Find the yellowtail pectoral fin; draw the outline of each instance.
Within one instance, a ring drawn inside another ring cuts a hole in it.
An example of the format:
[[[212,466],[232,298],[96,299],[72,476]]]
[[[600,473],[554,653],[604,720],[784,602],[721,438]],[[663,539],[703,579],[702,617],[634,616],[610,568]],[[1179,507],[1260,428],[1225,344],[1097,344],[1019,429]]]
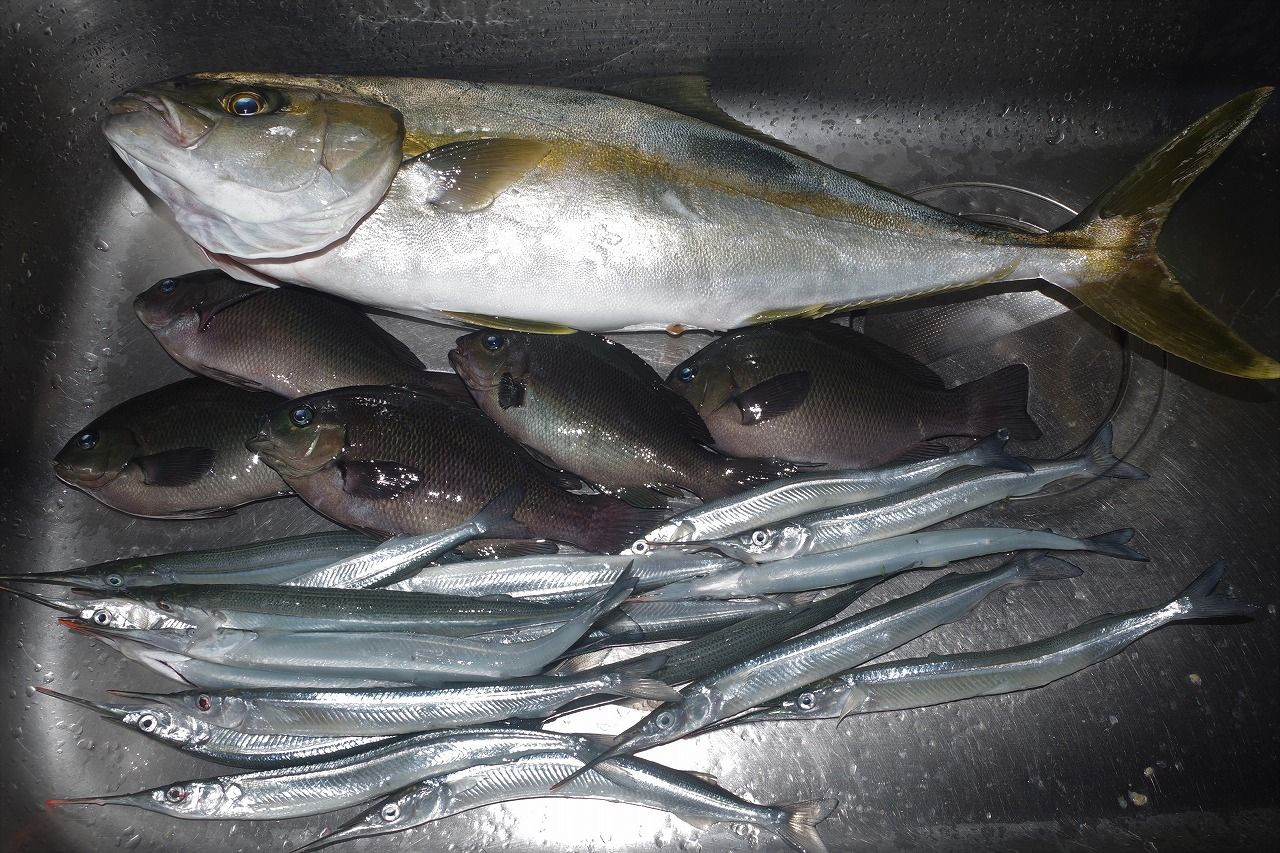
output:
[[[574,334],[577,330],[567,326],[544,322],[466,312],[440,311],[439,313],[457,321],[478,327],[537,334],[546,334],[563,335]]]
[[[429,150],[400,168],[427,169],[431,179],[430,203],[458,212],[467,212],[482,209],[492,203],[495,198],[536,166],[550,150],[550,145],[542,140],[503,138],[478,138],[449,143]]]
[[[1248,378],[1265,379],[1280,378],[1280,363],[1257,351],[1189,295],[1157,254],[1157,238],[1170,210],[1182,193],[1242,132],[1273,91],[1268,87],[1245,93],[1210,112],[1169,141],[1060,230],[1043,236],[1043,244],[1086,251],[1084,269],[1055,280],[1052,274],[1044,275],[1109,321],[1172,354],[1220,372]]]

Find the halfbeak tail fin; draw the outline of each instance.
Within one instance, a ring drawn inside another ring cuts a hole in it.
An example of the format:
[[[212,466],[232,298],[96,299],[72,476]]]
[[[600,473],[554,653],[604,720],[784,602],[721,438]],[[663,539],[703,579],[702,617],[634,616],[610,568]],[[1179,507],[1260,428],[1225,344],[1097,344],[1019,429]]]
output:
[[[791,845],[805,853],[826,853],[826,848],[816,829],[816,825],[825,820],[837,806],[837,801],[833,799],[824,799],[796,803],[782,807],[786,815],[785,823],[778,829],[778,834]]]
[[[1157,238],[1170,210],[1189,185],[1213,162],[1248,125],[1273,91],[1269,86],[1244,93],[1207,114],[1162,146],[1065,226],[1043,237],[1044,245],[1086,249],[1084,264],[1076,271],[1044,276],[1112,323],[1176,356],[1224,373],[1255,379],[1280,378],[1280,363],[1257,351],[1188,294],[1157,253]]]

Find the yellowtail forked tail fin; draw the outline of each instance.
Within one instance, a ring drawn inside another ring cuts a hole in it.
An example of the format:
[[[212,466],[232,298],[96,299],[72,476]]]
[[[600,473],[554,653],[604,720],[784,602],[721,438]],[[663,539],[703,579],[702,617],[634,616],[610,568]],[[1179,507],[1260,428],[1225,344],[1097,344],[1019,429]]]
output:
[[[1110,322],[1172,354],[1224,373],[1259,379],[1280,378],[1280,362],[1258,352],[1189,295],[1157,254],[1157,237],[1173,205],[1184,191],[1222,152],[1249,123],[1273,91],[1269,86],[1242,94],[1205,115],[1160,148],[1062,228],[1043,237],[1047,245],[1090,249],[1082,272],[1070,276],[1070,280],[1054,281]]]

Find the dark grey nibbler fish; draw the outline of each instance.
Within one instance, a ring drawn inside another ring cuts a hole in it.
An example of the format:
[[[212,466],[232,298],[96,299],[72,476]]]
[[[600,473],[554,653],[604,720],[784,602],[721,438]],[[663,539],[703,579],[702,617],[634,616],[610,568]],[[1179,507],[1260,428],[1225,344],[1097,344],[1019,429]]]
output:
[[[54,472],[61,480],[113,508],[137,516],[161,518],[193,518],[226,515],[234,508],[258,500],[289,494],[289,488],[244,442],[256,433],[261,416],[283,401],[274,394],[247,391],[200,377],[175,383],[135,397],[101,415],[74,435],[53,459]]]
[[[867,468],[897,459],[938,455],[947,449],[931,440],[946,436],[983,436],[1005,428],[1013,439],[1036,439],[1042,434],[1027,412],[1028,372],[1024,364],[1011,365],[988,376],[948,390],[936,373],[908,356],[851,329],[826,322],[790,322],[733,332],[716,340],[673,369],[666,384],[696,407],[721,451],[739,457],[776,457],[829,464],[834,467]]]
[[[651,367],[620,344],[594,334],[549,335],[483,331],[461,337],[448,357],[483,411],[500,424],[505,431],[553,467],[575,473],[591,483],[641,505],[654,505],[662,500],[654,491],[675,495],[686,489],[704,499],[717,498],[796,471],[796,467],[773,460],[736,460],[707,448],[712,439],[692,406],[668,390]]]
[[[295,287],[268,288],[235,280],[219,270],[206,270],[161,280],[134,299],[134,311],[172,358],[193,372],[250,389],[267,390],[292,398],[331,389],[359,385],[400,385],[431,389],[469,400],[465,387],[453,374],[427,371],[416,355],[354,305],[319,292]]]
[[[594,551],[617,551],[655,523],[657,512],[633,507],[607,495],[575,495],[562,488],[554,472],[534,460],[475,408],[435,394],[380,387],[357,387],[307,396],[275,409],[249,446],[275,468],[303,499],[319,512],[342,525],[382,535],[418,534],[439,531],[466,522],[497,495],[518,484],[524,487],[524,497],[514,513],[514,524],[485,533],[495,538],[550,538]]]

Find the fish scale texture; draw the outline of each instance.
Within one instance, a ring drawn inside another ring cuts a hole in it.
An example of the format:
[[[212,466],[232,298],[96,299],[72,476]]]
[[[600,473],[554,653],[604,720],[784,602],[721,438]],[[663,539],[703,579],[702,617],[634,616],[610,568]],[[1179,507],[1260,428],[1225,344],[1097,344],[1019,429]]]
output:
[[[213,451],[211,468],[185,485],[149,485],[141,468],[134,460],[102,487],[90,489],[89,493],[110,506],[133,514],[161,516],[227,508],[286,493],[287,488],[278,475],[244,445],[257,431],[260,418],[281,401],[276,395],[254,393],[205,379],[189,379],[142,394],[108,411],[80,432],[98,431],[101,443],[117,441],[116,431],[128,431],[136,445],[133,458],[193,447],[208,448]],[[58,460],[71,459],[68,449],[59,454]]]
[[[324,396],[314,405],[337,405],[346,430],[346,443],[337,463],[319,474],[293,480],[296,490],[315,508],[339,523],[388,535],[428,533],[462,524],[510,486],[523,483],[526,495],[514,515],[533,535],[567,542],[592,550],[610,550],[632,541],[649,516],[635,511],[637,524],[625,524],[631,508],[608,496],[575,495],[560,488],[536,461],[504,435],[495,424],[476,411],[442,402],[439,398],[388,389],[370,389]],[[369,461],[390,462],[416,471],[422,478],[408,489],[384,496],[368,496],[344,490],[340,468]]]

